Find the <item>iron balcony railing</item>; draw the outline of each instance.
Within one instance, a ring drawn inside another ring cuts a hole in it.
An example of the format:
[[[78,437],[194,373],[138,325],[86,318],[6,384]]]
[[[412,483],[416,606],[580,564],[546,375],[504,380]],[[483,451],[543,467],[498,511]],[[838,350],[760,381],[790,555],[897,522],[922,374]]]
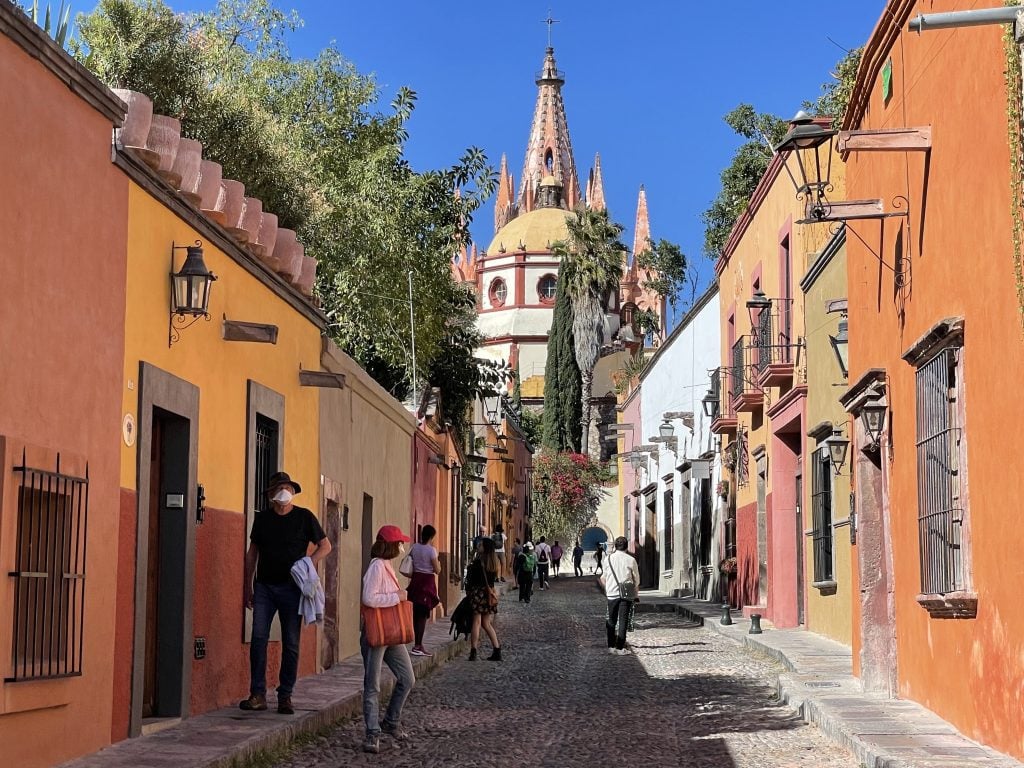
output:
[[[766,311],[759,316],[756,327],[752,329],[751,344],[754,350],[751,356],[751,364],[758,375],[770,364],[790,363],[794,360],[793,343],[788,321],[779,323],[777,318],[772,314]],[[776,330],[776,325],[782,326]]]

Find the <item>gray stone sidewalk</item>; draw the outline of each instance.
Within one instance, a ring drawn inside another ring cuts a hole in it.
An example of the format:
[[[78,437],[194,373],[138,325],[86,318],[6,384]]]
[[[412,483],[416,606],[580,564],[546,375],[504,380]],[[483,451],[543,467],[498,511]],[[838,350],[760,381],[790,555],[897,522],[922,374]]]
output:
[[[652,592],[642,592],[640,608],[645,611],[673,611],[702,622],[707,627],[781,663],[787,671],[778,677],[779,695],[835,741],[850,750],[866,767],[882,768],[1024,768],[1024,764],[975,742],[960,734],[953,726],[922,706],[911,701],[887,699],[865,694],[852,672],[852,652],[844,645],[803,630],[778,630],[762,619],[763,635],[749,635],[750,622],[737,611],[732,612],[733,625],[720,624],[722,610],[719,604],[687,598],[672,598]]]
[[[177,725],[153,734],[123,741],[91,755],[64,764],[63,768],[230,768],[246,765],[262,752],[278,750],[303,735],[315,734],[343,718],[362,715],[362,660],[356,654],[326,672],[302,678],[297,682],[293,697],[296,709],[294,717],[276,714],[274,695],[268,696],[270,708],[265,712],[246,713],[233,706],[189,718]],[[449,619],[441,619],[427,626],[424,645],[434,652],[434,657],[412,657],[417,678],[422,678],[442,664],[466,651],[469,642],[463,639],[453,643],[448,633]],[[385,673],[381,679],[381,699],[386,699],[394,685],[394,677]]]

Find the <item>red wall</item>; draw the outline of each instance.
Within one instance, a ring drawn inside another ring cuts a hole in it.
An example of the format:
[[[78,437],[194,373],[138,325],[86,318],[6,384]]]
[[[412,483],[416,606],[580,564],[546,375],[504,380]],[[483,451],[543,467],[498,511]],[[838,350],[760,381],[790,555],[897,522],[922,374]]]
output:
[[[758,605],[758,563],[757,540],[757,504],[753,503],[741,508],[737,509],[736,530],[737,571],[730,584],[730,592],[732,605]]]

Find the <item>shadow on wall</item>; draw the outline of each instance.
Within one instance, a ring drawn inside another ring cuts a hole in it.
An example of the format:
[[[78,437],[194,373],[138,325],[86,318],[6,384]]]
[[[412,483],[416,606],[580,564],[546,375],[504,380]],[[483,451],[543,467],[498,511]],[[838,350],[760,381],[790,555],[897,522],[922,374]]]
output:
[[[757,605],[759,598],[759,571],[757,559],[751,557],[741,558],[737,565],[737,571],[730,579],[729,588],[730,604],[737,609],[747,605]]]

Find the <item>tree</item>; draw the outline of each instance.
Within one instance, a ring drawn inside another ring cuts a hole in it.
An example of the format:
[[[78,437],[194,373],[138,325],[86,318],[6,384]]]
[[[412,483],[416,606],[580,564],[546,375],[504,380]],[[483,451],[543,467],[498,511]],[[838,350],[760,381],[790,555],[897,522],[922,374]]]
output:
[[[680,291],[687,281],[687,259],[678,245],[661,238],[657,243],[648,238],[647,248],[634,256],[638,267],[646,273],[641,288],[652,290],[660,296],[667,299],[674,310],[677,305]]]
[[[622,226],[611,221],[606,210],[597,210],[578,206],[573,217],[567,219],[568,235],[567,241],[558,241],[552,245],[552,251],[562,262],[560,272],[565,272],[565,289],[571,302],[573,319],[572,325],[575,357],[581,374],[581,447],[591,454],[590,431],[593,415],[592,398],[593,375],[604,336],[605,313],[610,292],[617,287],[621,273],[625,248],[619,238],[623,230]]]
[[[566,452],[556,452],[545,449],[535,458],[534,471],[536,496],[531,521],[534,536],[545,536],[572,541],[577,539],[584,528],[589,525],[602,499],[607,492],[602,485],[610,478],[607,468],[583,454]]]
[[[822,94],[813,102],[805,101],[803,105],[804,109],[813,115],[831,117],[836,124],[841,122],[849,102],[856,81],[856,77],[862,54],[864,48],[856,48],[849,51],[837,63],[834,72],[830,73],[831,79],[821,86]]]
[[[582,411],[581,388],[581,376],[575,355],[572,307],[566,284],[566,271],[560,267],[558,275],[552,325],[549,333],[545,371],[544,408],[542,423],[542,444],[546,449],[557,452],[561,451],[580,452],[580,424]]]

